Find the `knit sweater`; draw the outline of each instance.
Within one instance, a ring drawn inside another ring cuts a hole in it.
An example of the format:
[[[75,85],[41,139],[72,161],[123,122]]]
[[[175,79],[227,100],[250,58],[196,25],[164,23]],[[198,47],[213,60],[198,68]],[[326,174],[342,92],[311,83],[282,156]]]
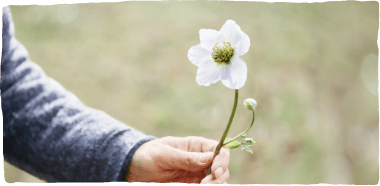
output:
[[[1,72],[0,86],[3,117],[3,150],[5,161],[47,182],[98,182],[125,181],[125,176],[133,154],[140,145],[155,138],[146,135],[116,120],[105,113],[85,106],[71,93],[66,90],[58,83],[45,75],[41,68],[29,59],[27,51],[14,37],[14,29],[9,8],[5,6],[3,13]]]

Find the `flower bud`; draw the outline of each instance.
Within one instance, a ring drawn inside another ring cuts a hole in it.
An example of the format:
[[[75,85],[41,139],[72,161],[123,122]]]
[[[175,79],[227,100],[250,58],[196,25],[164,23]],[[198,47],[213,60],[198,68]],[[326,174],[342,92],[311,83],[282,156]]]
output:
[[[244,139],[242,143],[244,144],[242,145],[245,145],[250,146],[254,144],[256,142],[251,138],[248,138]]]
[[[250,98],[248,98],[244,100],[244,106],[248,109],[253,111],[257,105],[257,103],[254,99]]]

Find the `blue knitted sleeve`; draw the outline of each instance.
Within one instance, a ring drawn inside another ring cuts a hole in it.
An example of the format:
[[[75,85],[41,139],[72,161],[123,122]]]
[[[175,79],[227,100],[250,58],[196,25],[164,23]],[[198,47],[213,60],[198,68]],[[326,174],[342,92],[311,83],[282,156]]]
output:
[[[67,91],[58,83],[44,74],[40,67],[28,59],[28,54],[24,47],[13,37],[14,29],[9,8],[5,7],[3,11],[3,21],[1,71],[1,82],[0,82],[3,118],[3,147],[5,160],[17,167],[43,180],[50,182],[78,182],[82,181],[91,182],[123,181],[132,156],[136,149],[145,142],[155,138],[146,135],[114,119],[103,112],[89,108],[82,104],[74,95]]]

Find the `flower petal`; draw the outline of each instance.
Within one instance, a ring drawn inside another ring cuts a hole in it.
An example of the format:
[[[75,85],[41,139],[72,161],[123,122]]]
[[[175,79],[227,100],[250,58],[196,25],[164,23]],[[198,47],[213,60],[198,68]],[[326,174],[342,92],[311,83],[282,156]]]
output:
[[[219,32],[225,35],[225,41],[230,42],[232,46],[232,47],[236,47],[240,48],[239,55],[240,56],[244,54],[249,50],[250,44],[250,39],[247,34],[242,31],[239,25],[237,25],[235,21],[231,20],[227,20],[225,24],[224,24]]]
[[[217,64],[218,63],[213,62],[213,60],[211,60],[201,64],[198,68],[196,79],[196,80],[199,85],[210,86],[208,85],[218,82],[221,78],[221,74],[222,76],[220,69]]]
[[[212,47],[218,42],[216,42],[218,35],[218,31],[211,29],[202,29],[199,31],[200,37],[201,46],[205,49],[212,51]]]
[[[231,20],[227,20],[225,24],[222,27],[219,32],[223,33],[224,37],[225,37],[225,41],[230,42],[233,48],[241,39],[240,31],[241,31],[240,27],[237,25],[235,21]]]
[[[208,60],[212,60],[212,51],[207,50],[202,47],[201,44],[198,44],[198,45],[191,47],[188,52],[188,57],[191,62],[195,65],[198,66],[202,64],[204,62]]]
[[[218,33],[218,37],[217,35],[216,43],[225,41],[225,38],[223,33],[219,32]]]
[[[223,73],[222,78],[222,83],[227,87],[231,89],[237,89],[241,88],[245,84],[247,77],[247,67],[244,61],[240,57],[236,56],[235,58],[235,55],[231,62],[231,66],[227,66],[226,71]]]
[[[239,54],[240,52],[239,56],[243,55],[247,52],[248,52],[250,45],[250,39],[248,35],[242,31],[241,30],[239,31],[241,40],[240,41],[238,48],[240,49]]]

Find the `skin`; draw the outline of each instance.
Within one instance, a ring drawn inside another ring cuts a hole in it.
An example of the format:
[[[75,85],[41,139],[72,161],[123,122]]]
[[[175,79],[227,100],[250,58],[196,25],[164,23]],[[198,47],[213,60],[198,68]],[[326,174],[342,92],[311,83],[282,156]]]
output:
[[[161,183],[172,182],[191,183],[214,184],[221,184],[225,183],[229,176],[229,172],[228,167],[230,151],[223,148],[218,155],[214,158],[214,151],[218,143],[217,141],[208,139],[201,137],[191,137],[182,138],[178,137],[166,137],[153,140],[145,143],[137,149],[132,158],[132,159],[127,176],[126,181],[131,182],[157,182]],[[205,177],[205,173],[208,167],[211,167],[211,174]]]

